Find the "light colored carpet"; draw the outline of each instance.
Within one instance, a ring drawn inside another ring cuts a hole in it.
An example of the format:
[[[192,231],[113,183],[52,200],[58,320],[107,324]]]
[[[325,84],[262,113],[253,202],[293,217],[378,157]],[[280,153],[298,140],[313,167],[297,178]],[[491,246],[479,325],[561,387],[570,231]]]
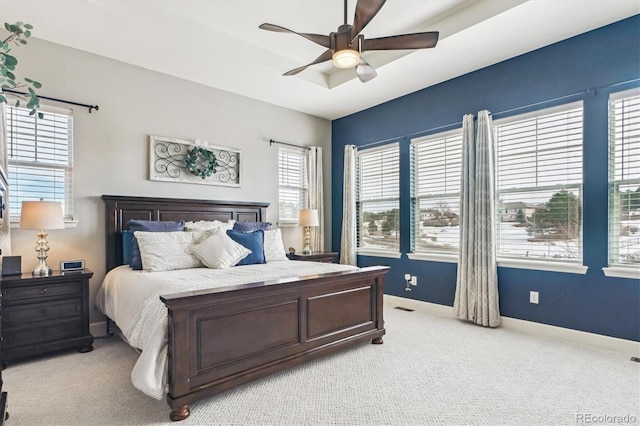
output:
[[[502,329],[487,329],[468,323],[418,312],[405,312],[385,307],[386,333],[384,345],[362,344],[348,350],[269,377],[192,405],[191,416],[179,424],[190,425],[523,425],[583,424],[598,416],[623,416],[640,422],[640,364],[629,360],[627,355],[574,344],[537,338]],[[152,425],[169,423],[167,402],[150,399],[135,389],[130,382],[130,372],[137,356],[135,351],[116,338],[96,340],[94,352],[83,354],[68,352],[10,364],[3,374],[9,398],[10,425]]]

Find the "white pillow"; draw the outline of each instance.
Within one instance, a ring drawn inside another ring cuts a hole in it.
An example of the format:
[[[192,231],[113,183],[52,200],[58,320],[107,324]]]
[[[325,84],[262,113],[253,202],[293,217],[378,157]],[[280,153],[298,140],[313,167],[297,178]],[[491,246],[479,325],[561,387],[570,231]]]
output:
[[[288,260],[284,247],[282,239],[281,231],[278,227],[278,229],[264,231],[264,249],[265,259],[267,263],[275,261]]]
[[[235,220],[231,220],[224,222],[216,220],[212,221],[206,221],[202,220],[196,222],[190,221],[185,223],[184,230],[187,231],[206,231],[220,228],[229,229],[233,229],[234,223],[235,225]]]
[[[186,232],[182,231],[172,232],[152,232],[136,231],[134,234],[139,244],[143,270],[152,272],[202,267],[202,263],[187,250],[193,245],[199,242],[203,235],[201,232]]]
[[[224,269],[237,264],[242,259],[252,252],[228,236],[225,228],[220,228],[201,242],[191,247],[189,251],[206,266],[213,269]]]

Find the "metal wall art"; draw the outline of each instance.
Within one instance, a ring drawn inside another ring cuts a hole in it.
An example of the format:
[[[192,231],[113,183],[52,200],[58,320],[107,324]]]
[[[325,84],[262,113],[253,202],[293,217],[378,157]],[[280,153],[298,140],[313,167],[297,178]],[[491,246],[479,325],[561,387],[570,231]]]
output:
[[[150,139],[150,180],[241,187],[241,150],[218,146],[210,145],[205,141],[197,140],[193,142],[152,135]]]

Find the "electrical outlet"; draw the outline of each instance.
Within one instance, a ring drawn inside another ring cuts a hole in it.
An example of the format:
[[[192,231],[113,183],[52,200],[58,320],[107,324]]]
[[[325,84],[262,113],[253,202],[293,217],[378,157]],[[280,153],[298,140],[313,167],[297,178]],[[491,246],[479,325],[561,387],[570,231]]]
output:
[[[417,276],[411,276],[410,282],[412,284],[410,285],[417,286]]]
[[[539,293],[536,291],[530,291],[530,303],[533,304],[538,304],[539,302]]]

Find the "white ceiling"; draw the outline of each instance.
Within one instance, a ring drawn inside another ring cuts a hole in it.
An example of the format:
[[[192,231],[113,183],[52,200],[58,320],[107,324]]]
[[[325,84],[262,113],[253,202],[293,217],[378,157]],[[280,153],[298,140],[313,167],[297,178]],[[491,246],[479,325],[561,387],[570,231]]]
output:
[[[23,21],[33,25],[36,37],[245,96],[328,119],[335,119],[547,45],[640,13],[640,1],[629,0],[389,0],[362,33],[368,38],[422,31],[440,31],[440,39],[436,48],[415,51],[367,52],[362,55],[378,71],[378,77],[366,83],[360,83],[353,70],[336,70],[329,62],[312,66],[296,76],[284,77],[283,72],[311,62],[325,49],[295,34],[276,33],[257,29],[264,22],[280,25],[298,32],[327,34],[343,23],[343,0],[0,0],[0,17],[5,22]],[[352,22],[356,0],[349,0],[348,23]]]

